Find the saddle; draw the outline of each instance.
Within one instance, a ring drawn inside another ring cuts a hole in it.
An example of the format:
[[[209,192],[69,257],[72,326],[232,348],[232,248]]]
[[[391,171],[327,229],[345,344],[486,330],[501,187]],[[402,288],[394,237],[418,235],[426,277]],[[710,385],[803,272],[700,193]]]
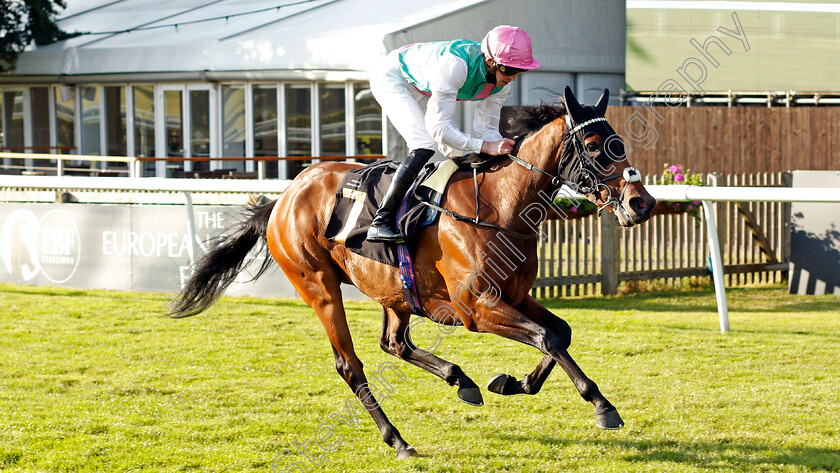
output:
[[[336,196],[336,201],[325,234],[327,238],[345,246],[350,251],[364,257],[395,267],[399,266],[397,244],[392,242],[372,242],[366,240],[367,230],[391,181],[399,163],[389,160],[381,160],[363,167],[347,172],[340,184]],[[449,179],[459,168],[459,164],[451,159],[439,162],[427,164],[421,171],[413,186],[409,190],[397,214],[399,230],[405,235],[405,242],[412,253],[415,248],[418,230],[435,222],[439,215],[439,210],[426,206],[423,202],[439,205]]]

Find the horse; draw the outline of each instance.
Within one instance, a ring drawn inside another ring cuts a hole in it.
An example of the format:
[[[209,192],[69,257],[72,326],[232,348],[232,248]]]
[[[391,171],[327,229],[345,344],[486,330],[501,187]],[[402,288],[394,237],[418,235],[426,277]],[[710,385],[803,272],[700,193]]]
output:
[[[481,207],[476,211],[476,177],[469,168],[455,172],[440,204],[450,212],[418,231],[414,263],[416,284],[422,303],[424,316],[442,325],[463,325],[468,331],[494,334],[530,345],[545,354],[536,368],[521,380],[502,373],[489,381],[488,390],[501,395],[536,394],[556,364],[561,365],[583,398],[594,405],[596,426],[606,429],[619,429],[625,424],[616,409],[569,355],[572,329],[566,322],[539,304],[529,293],[538,272],[536,222],[546,212],[544,205],[564,183],[614,215],[621,226],[628,227],[647,221],[656,201],[646,191],[636,170],[628,164],[621,139],[604,118],[610,93],[606,89],[594,106],[581,105],[567,86],[563,98],[555,103],[519,108],[509,122],[508,132],[520,134],[513,154],[498,159],[481,174]],[[301,297],[314,311],[329,337],[337,370],[379,427],[383,441],[394,449],[400,459],[418,455],[389,420],[369,388],[363,366],[353,347],[339,284],[349,282],[382,306],[381,349],[458,387],[457,398],[476,407],[484,403],[479,387],[460,367],[412,344],[409,331],[412,311],[403,292],[399,269],[349,252],[346,247],[324,237],[342,175],[362,164],[332,161],[313,164],[297,176],[278,200],[248,208],[252,214],[218,240],[195,264],[195,268],[171,306],[171,317],[194,316],[214,303],[244,268],[249,253],[261,240]],[[449,218],[454,215],[477,215],[481,225],[466,219]],[[255,275],[259,277],[272,262],[268,256]]]

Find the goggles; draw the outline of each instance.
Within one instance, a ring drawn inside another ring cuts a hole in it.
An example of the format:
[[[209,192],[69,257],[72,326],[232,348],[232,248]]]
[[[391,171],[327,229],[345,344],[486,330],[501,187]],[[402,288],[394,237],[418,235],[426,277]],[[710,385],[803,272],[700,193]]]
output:
[[[497,63],[497,68],[503,75],[508,76],[512,76],[526,71],[526,69],[517,68],[500,64]]]

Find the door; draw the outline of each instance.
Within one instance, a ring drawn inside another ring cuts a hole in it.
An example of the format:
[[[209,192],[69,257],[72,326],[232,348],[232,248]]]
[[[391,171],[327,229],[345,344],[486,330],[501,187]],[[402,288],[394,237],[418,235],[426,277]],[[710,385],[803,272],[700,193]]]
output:
[[[218,156],[216,130],[216,109],[215,90],[211,86],[201,85],[164,85],[157,88],[155,112],[156,116],[156,154],[158,158],[176,158],[172,161],[158,160],[155,174],[160,177],[192,177],[216,169],[219,163],[207,159]]]

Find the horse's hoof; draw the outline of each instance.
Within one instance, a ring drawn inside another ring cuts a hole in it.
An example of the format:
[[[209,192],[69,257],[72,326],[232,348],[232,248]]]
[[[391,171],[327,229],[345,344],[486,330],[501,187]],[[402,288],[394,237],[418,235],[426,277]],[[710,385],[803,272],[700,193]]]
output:
[[[403,450],[398,453],[398,459],[400,459],[401,460],[419,456],[417,452],[414,448],[409,446]]]
[[[595,414],[597,427],[608,430],[616,430],[621,428],[625,425],[617,410],[613,409],[605,412]]]
[[[506,384],[510,378],[510,376],[503,374],[499,374],[493,378],[488,382],[487,389],[492,392],[497,394],[504,395],[504,389]]]
[[[483,406],[483,398],[481,394],[480,389],[476,387],[477,388],[459,388],[457,394],[459,399],[464,402],[470,405],[475,406]]]

